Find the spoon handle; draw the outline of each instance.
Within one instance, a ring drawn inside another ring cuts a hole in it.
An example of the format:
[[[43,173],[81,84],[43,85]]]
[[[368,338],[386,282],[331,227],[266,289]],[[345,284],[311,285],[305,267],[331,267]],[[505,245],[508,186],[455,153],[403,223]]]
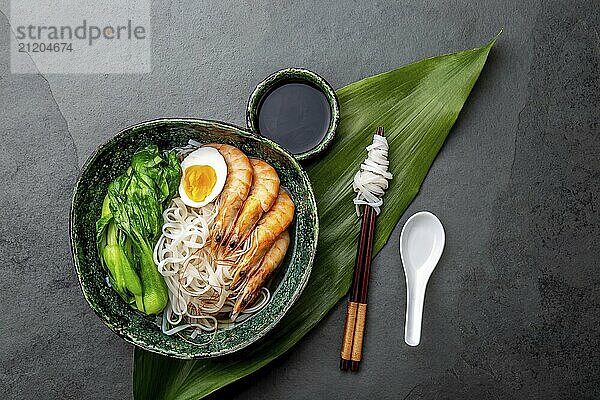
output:
[[[416,346],[420,343],[423,307],[425,294],[426,284],[409,285],[407,281],[407,303],[405,327],[405,342],[410,346]]]

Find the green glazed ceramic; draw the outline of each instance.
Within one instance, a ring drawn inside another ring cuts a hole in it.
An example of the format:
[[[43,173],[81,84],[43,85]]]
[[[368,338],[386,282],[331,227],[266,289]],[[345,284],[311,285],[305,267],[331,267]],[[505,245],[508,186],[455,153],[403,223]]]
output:
[[[317,243],[318,223],[315,199],[309,179],[294,157],[275,143],[237,127],[219,122],[194,119],[165,119],[141,123],[124,130],[98,148],[87,161],[74,189],[70,218],[71,243],[75,266],[84,296],[91,307],[108,327],[127,341],[142,348],[165,355],[185,359],[213,357],[230,353],[248,346],[262,337],[281,319],[301,293],[309,278]],[[135,151],[149,144],[156,144],[163,150],[185,145],[190,138],[202,143],[219,142],[237,146],[249,156],[261,158],[277,169],[282,184],[289,192],[296,206],[296,214],[290,230],[291,244],[284,262],[269,284],[272,296],[268,304],[253,316],[228,328],[219,330],[211,342],[212,333],[204,333],[192,340],[163,334],[156,323],[156,316],[147,316],[129,307],[106,282],[106,274],[101,265],[97,253],[95,224],[100,215],[102,202],[110,182],[127,168]]]
[[[274,73],[258,84],[248,101],[246,118],[248,127],[251,131],[260,134],[258,127],[258,114],[264,96],[277,87],[285,83],[298,82],[307,83],[315,87],[324,93],[330,106],[331,118],[328,129],[322,141],[316,146],[305,152],[294,154],[295,158],[301,161],[307,160],[324,151],[332,142],[339,124],[340,113],[338,100],[334,90],[326,80],[314,72],[300,68],[285,68]]]

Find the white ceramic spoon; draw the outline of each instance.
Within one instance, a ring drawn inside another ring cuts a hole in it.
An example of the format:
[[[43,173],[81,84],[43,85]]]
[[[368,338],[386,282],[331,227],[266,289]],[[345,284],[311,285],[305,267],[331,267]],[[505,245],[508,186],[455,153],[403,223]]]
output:
[[[445,234],[442,224],[436,216],[429,212],[423,211],[415,214],[408,219],[402,230],[400,238],[400,253],[405,272],[407,292],[407,303],[405,327],[405,342],[411,346],[416,346],[420,343],[423,307],[426,288],[429,279],[442,254],[445,242]]]

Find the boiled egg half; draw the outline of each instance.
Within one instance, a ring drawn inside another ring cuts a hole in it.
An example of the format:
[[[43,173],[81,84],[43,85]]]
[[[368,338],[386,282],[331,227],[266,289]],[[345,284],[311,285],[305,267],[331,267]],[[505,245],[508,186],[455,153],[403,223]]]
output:
[[[183,202],[190,207],[203,207],[216,199],[223,189],[227,176],[227,165],[222,155],[217,149],[210,147],[201,147],[188,155],[181,163],[182,175],[179,187],[179,194]]]

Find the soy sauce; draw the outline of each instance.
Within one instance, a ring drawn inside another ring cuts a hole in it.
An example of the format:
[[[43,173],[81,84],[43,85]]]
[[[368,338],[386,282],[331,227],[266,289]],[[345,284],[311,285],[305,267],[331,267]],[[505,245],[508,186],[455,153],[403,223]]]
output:
[[[311,85],[303,83],[285,83],[266,94],[259,108],[258,115],[258,127],[261,134],[275,141],[293,153],[298,154],[310,150],[319,144],[325,138],[331,119],[330,105],[324,93]]]

